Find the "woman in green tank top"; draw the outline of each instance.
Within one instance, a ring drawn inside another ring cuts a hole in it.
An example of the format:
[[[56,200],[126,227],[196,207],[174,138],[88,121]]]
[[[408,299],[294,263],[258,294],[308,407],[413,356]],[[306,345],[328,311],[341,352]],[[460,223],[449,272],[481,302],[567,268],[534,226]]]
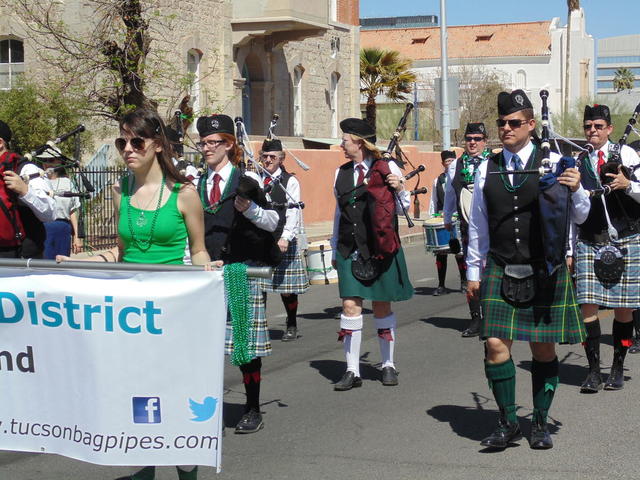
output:
[[[123,178],[119,185],[113,186],[115,210],[118,221],[118,246],[106,252],[88,259],[94,261],[117,261],[137,263],[172,264],[182,264],[186,246],[188,241],[192,263],[210,268],[210,257],[205,247],[203,210],[195,186],[175,168],[171,159],[171,147],[165,132],[166,127],[156,112],[144,109],[139,109],[124,116],[120,123],[120,137],[115,140],[116,146],[131,173]],[[155,467],[137,468],[137,472],[117,480],[154,480]],[[197,480],[197,466],[182,466],[177,468],[179,480]],[[57,256],[58,261],[69,260],[68,256]]]

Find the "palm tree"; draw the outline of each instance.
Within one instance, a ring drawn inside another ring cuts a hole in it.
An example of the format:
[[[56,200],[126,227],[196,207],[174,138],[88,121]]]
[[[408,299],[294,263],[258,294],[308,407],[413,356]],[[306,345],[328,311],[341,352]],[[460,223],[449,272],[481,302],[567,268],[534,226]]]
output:
[[[625,90],[630,90],[634,88],[634,75],[627,67],[621,67],[616,70],[615,75],[613,82],[614,89],[618,92]]]
[[[570,73],[571,69],[570,60],[570,48],[571,44],[570,40],[571,24],[571,17],[572,12],[580,8],[580,4],[579,0],[567,0],[568,18],[567,22],[566,43],[565,73],[565,78],[564,101],[563,112],[568,112],[569,108],[569,95]]]
[[[376,48],[363,48],[360,52],[360,76],[361,86],[360,91],[367,96],[366,109],[366,121],[375,128],[376,124],[376,97],[383,94],[391,100],[398,102],[407,100],[404,94],[412,92],[412,85],[416,79],[416,75],[410,70],[411,60],[402,58],[398,51],[387,51]]]

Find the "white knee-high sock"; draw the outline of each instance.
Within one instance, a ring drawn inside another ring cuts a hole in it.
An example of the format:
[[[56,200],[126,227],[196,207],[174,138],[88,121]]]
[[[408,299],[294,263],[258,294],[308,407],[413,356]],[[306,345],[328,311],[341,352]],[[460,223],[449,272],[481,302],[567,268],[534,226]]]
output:
[[[362,315],[354,317],[348,317],[342,314],[340,324],[341,329],[352,331],[350,335],[345,335],[343,339],[344,344],[343,345],[347,363],[347,371],[353,371],[356,377],[360,376],[359,364],[360,350],[362,335],[363,320]]]
[[[388,329],[391,336],[391,340],[378,336],[382,364],[382,368],[390,366],[395,368],[394,361],[394,350],[396,335],[396,316],[392,313],[386,317],[380,318],[375,318],[376,327],[380,332],[380,329]]]

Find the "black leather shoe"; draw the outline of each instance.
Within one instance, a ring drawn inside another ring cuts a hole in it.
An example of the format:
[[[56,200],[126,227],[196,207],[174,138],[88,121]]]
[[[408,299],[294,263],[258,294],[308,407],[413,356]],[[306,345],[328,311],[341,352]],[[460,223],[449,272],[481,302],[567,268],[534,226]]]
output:
[[[531,449],[549,449],[553,448],[553,443],[549,432],[546,423],[539,425],[536,421],[532,422],[530,444]]]
[[[628,352],[629,354],[633,354],[640,353],[640,337],[634,337],[632,345],[629,347]]]
[[[603,388],[603,384],[601,375],[599,371],[590,371],[584,382],[582,384],[580,390],[581,393],[596,393]]]
[[[287,327],[287,329],[281,340],[284,342],[296,340],[298,337],[297,331],[297,327]]]
[[[445,293],[445,288],[441,286],[438,286],[433,292],[433,296],[439,296]]]
[[[500,420],[498,427],[492,434],[481,441],[483,447],[495,449],[503,449],[508,448],[509,444],[521,439],[523,437],[518,423],[510,423]]]
[[[394,386],[398,385],[398,379],[397,372],[394,367],[389,366],[382,368],[382,384],[385,386]]]
[[[461,336],[466,338],[469,337],[475,337],[480,335],[480,319],[476,317],[472,317],[468,326],[461,334]]]
[[[362,386],[362,381],[360,377],[355,376],[354,372],[347,371],[343,376],[338,382],[334,384],[334,391],[345,391],[349,390],[353,388],[357,388]]]
[[[624,386],[624,382],[623,363],[614,363],[611,368],[610,374],[604,386],[604,390],[621,390]]]
[[[247,413],[246,412],[238,423],[235,429],[235,434],[247,434],[254,433],[262,429],[264,425],[261,414],[258,410],[250,409]]]

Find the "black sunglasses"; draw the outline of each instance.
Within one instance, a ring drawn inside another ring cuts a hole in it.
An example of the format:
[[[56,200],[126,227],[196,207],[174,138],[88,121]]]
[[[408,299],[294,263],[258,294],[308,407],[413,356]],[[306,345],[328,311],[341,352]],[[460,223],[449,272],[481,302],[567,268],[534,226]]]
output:
[[[527,123],[527,120],[515,119],[506,120],[502,119],[497,119],[496,123],[499,128],[503,128],[507,123],[511,129],[516,129],[523,125],[521,124]]]
[[[484,140],[484,137],[478,136],[465,136],[465,141],[468,142],[480,142]]]
[[[597,130],[603,130],[608,125],[603,124],[599,124],[594,123],[590,124],[584,124],[583,126],[584,130],[591,130],[591,128],[595,128]]]
[[[115,139],[115,145],[119,152],[123,152],[128,142],[130,143],[134,150],[145,150],[145,139],[140,137],[135,137],[128,140],[122,137],[120,137]]]

